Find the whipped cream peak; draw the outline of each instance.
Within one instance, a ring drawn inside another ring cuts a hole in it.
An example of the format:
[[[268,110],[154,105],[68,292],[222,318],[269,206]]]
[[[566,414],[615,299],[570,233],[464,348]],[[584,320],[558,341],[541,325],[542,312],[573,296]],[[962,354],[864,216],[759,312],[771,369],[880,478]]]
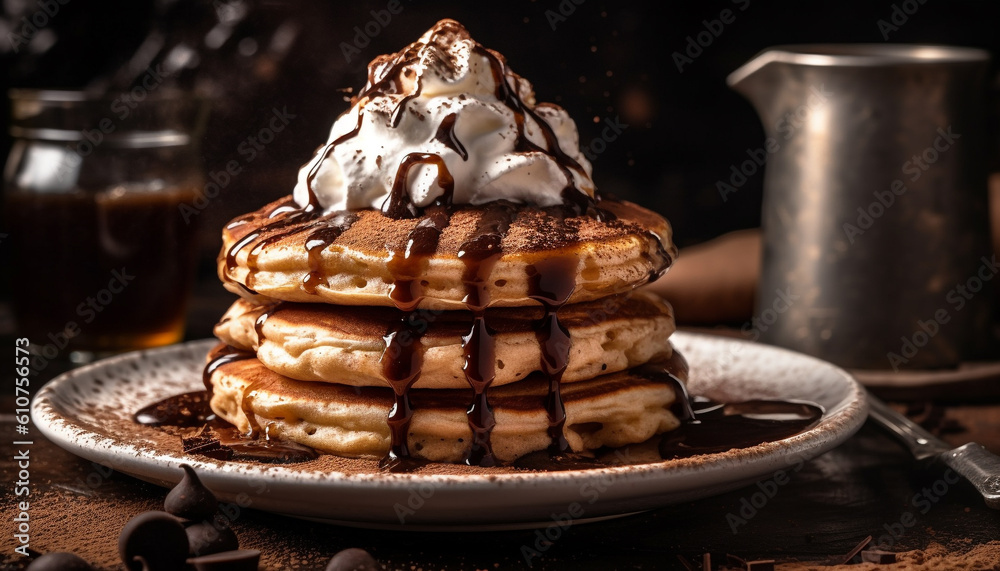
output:
[[[302,207],[312,207],[326,212],[373,208],[395,217],[417,216],[424,207],[439,204],[480,204],[496,200],[547,206],[594,199],[596,190],[591,175],[591,166],[580,150],[576,124],[561,107],[546,103],[536,104],[532,85],[509,69],[503,56],[474,41],[462,25],[453,20],[442,20],[401,52],[378,56],[369,65],[366,86],[353,98],[351,108],[335,121],[327,141],[300,170],[293,198]]]

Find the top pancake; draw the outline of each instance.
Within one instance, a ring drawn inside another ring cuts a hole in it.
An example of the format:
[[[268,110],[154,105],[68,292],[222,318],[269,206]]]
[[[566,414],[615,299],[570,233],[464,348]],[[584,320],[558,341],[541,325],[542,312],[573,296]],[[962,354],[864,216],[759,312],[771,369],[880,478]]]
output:
[[[246,297],[262,296],[285,301],[439,309],[466,309],[470,295],[486,306],[535,306],[539,297],[572,304],[630,290],[663,274],[676,254],[669,225],[661,216],[631,203],[606,200],[599,203],[603,216],[574,215],[565,207],[542,208],[499,201],[479,206],[465,206],[448,211],[441,207],[429,208],[422,217],[397,219],[369,209],[318,216],[300,209],[287,197],[231,222],[223,231],[223,248],[218,261],[219,274],[228,290]],[[568,292],[568,299],[557,299],[556,290]]]

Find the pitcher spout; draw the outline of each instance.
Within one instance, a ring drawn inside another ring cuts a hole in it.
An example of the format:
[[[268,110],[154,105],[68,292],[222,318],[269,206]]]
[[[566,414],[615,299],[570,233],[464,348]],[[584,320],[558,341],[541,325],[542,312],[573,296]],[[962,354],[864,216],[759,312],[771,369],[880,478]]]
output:
[[[740,67],[728,75],[726,81],[728,86],[745,97],[753,106],[762,120],[766,124],[771,123],[769,102],[773,100],[775,90],[781,88],[777,84],[777,68],[783,61],[783,50],[772,48],[759,53]]]

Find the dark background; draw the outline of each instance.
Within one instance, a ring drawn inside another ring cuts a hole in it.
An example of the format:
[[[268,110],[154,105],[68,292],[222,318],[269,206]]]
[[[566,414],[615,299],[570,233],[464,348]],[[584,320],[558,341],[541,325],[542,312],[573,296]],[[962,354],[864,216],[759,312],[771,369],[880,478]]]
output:
[[[161,46],[152,61],[161,61],[180,45],[194,52],[188,67],[170,81],[211,94],[215,103],[202,146],[206,172],[221,171],[228,160],[240,159],[244,170],[200,216],[204,282],[214,280],[210,261],[219,246],[219,229],[229,219],[291,191],[298,168],[325,139],[333,119],[347,108],[348,89],[364,85],[366,63],[376,55],[401,49],[443,16],[462,21],[478,41],[507,55],[511,68],[534,83],[538,100],[560,103],[576,119],[584,146],[599,137],[607,118],[629,125],[593,162],[597,186],[660,211],[674,223],[676,241],[684,247],[729,231],[758,225],[763,177],[759,172],[723,203],[715,184],[765,138],[752,106],[725,85],[725,76],[765,47],[785,43],[824,42],[884,42],[877,20],[889,20],[897,7],[916,10],[888,41],[976,46],[996,52],[1000,45],[1000,4],[993,2],[918,0],[823,2],[768,2],[761,0],[697,2],[518,1],[493,3],[397,1],[401,9],[364,45],[347,61],[342,48],[390,2],[334,2],[278,0],[196,2],[151,0],[107,1],[7,0],[0,26],[0,62],[6,87],[91,88],[122,83],[121,71],[143,45]],[[250,164],[238,152],[239,145],[266,125],[276,107],[297,116]],[[680,72],[672,57],[727,8],[736,18]],[[32,38],[15,51],[11,35],[23,32],[23,21],[47,5],[60,8]],[[992,62],[989,83],[994,83],[997,64]],[[0,141],[4,156],[10,141]]]

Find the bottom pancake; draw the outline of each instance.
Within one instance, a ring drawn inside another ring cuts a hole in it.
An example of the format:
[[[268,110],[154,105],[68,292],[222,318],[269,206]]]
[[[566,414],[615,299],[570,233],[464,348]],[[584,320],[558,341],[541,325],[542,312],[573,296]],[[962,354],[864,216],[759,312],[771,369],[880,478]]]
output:
[[[255,357],[219,365],[210,375],[213,388],[211,407],[216,414],[246,433],[250,428],[248,413],[266,434],[340,456],[378,458],[386,455],[390,447],[390,433],[387,418],[393,404],[393,391],[382,387],[353,387],[337,384],[296,381],[268,370]],[[664,380],[663,370],[685,379],[687,366],[676,350],[670,361],[561,386],[566,413],[565,436],[574,453],[638,443],[679,426],[680,422],[670,409],[677,397],[673,384]],[[408,434],[409,449],[414,457],[441,462],[462,462],[473,438],[466,414],[472,391],[456,389],[414,389],[409,392],[414,411]],[[488,393],[497,423],[492,433],[493,454],[502,462],[510,462],[524,455],[550,447],[549,423],[545,402],[549,383],[539,375],[521,381],[492,389]]]

